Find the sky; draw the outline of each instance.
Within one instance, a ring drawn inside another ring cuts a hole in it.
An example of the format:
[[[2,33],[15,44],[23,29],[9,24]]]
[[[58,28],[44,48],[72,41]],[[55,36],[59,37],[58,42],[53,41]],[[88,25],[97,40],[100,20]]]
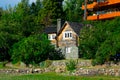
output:
[[[0,0],[0,7],[2,7],[4,9],[6,9],[10,4],[12,7],[18,4],[18,2],[22,1],[20,0]],[[29,0],[30,2],[29,3],[35,2],[37,0]]]

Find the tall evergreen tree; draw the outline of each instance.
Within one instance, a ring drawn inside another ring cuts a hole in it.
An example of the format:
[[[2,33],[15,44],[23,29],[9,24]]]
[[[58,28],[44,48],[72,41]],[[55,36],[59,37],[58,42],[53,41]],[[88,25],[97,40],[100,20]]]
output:
[[[37,16],[39,11],[41,10],[42,6],[42,1],[41,0],[37,0],[37,1],[32,3],[30,6],[30,10],[32,15],[35,14],[33,15]]]
[[[4,9],[0,8],[0,20],[2,15],[3,10]]]
[[[52,23],[56,23],[56,19],[59,18],[63,18],[61,16],[63,15],[62,2],[64,0],[58,0],[60,1],[56,0],[43,0],[42,5],[43,3],[42,7],[43,6],[42,10],[41,10],[39,15],[41,23],[45,25],[50,25]]]
[[[64,6],[64,11],[66,16],[65,19],[69,21],[81,21],[83,16],[83,11],[81,10],[82,2],[85,0],[65,0],[64,3],[65,1]]]
[[[30,4],[27,2],[30,0],[23,0],[19,3],[13,8],[12,7],[8,7],[8,9],[3,11],[2,12],[0,23],[0,42],[1,40],[0,47],[0,61],[9,60],[10,60],[10,56],[9,51],[11,48],[14,43],[15,45],[15,43],[20,41],[21,39],[37,33],[41,31],[42,29],[41,25],[37,22],[37,15],[36,17],[37,11],[36,13],[32,13],[31,15],[31,11],[32,9],[30,8]]]

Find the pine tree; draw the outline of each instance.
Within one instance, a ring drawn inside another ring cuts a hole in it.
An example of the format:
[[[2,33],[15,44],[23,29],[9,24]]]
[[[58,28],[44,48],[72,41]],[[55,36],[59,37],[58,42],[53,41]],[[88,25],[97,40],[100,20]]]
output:
[[[64,10],[66,17],[65,19],[69,21],[78,21],[78,22],[82,20],[83,15],[83,11],[81,9],[82,4],[83,0],[65,0],[64,9]]]
[[[56,19],[59,18],[63,18],[61,16],[63,15],[62,2],[64,0],[58,0],[60,1],[56,0],[44,0],[42,3],[44,4],[42,5],[43,7],[41,11],[40,12],[39,16],[41,20],[40,20],[42,24],[46,25],[50,25],[52,23],[56,23]]]

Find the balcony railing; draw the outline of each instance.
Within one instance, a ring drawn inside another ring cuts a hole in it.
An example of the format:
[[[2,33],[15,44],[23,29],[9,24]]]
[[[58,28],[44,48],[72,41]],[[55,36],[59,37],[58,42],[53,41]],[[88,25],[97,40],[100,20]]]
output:
[[[120,5],[120,0],[97,0],[97,1],[90,4],[87,4],[87,9],[91,9],[100,7],[109,5],[118,4]],[[84,3],[82,6],[83,11],[85,7],[84,8]]]
[[[93,14],[92,16],[88,16],[87,19],[88,20],[101,20],[113,18],[119,16],[120,16],[120,11],[115,11],[113,12],[109,12],[98,14]]]

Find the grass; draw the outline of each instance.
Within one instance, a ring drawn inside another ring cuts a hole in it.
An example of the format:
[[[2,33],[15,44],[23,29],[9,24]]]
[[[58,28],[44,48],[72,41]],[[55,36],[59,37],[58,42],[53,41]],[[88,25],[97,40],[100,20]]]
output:
[[[27,75],[13,74],[8,75],[6,74],[0,74],[0,80],[120,80],[120,77],[106,76],[64,76],[59,74],[51,73],[46,73],[42,74],[25,74]]]

